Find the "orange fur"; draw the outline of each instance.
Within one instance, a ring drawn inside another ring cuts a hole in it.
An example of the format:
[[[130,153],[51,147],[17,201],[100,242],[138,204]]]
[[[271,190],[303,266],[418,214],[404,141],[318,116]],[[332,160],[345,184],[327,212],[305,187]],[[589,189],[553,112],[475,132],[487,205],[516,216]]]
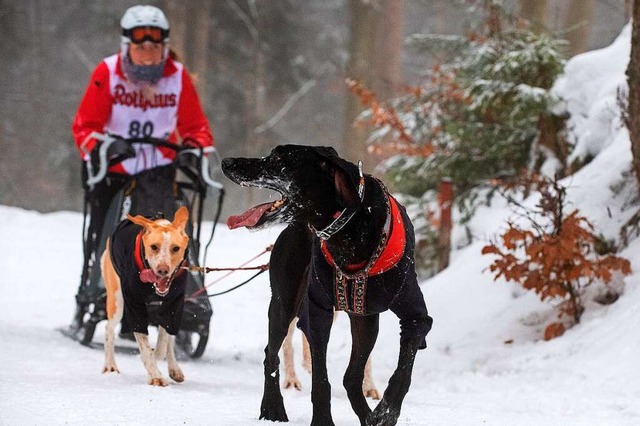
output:
[[[107,319],[113,319],[116,311],[116,293],[120,288],[120,281],[113,267],[110,255],[108,254],[110,249],[110,242],[108,239],[103,257],[103,261],[102,268],[107,295],[107,302],[106,306],[107,310]]]

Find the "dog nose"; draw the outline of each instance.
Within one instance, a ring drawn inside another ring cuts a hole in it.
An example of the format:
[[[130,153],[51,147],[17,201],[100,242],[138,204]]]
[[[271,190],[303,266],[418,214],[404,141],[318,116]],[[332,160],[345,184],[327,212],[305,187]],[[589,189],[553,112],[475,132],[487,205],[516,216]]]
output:
[[[169,266],[167,265],[159,265],[157,269],[157,272],[159,276],[167,276],[169,273]]]

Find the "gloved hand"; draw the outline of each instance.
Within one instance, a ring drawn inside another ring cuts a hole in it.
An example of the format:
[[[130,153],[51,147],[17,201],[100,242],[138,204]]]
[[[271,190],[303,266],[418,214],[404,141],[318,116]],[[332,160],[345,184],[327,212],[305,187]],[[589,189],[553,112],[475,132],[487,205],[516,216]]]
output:
[[[133,147],[128,143],[122,139],[117,138],[107,149],[107,158],[109,162],[109,165],[113,165],[125,160],[126,159],[135,157],[136,153]]]
[[[190,149],[194,148],[196,149],[200,149],[203,147],[194,139],[190,138],[186,138],[182,141],[182,145],[184,148],[188,148]]]

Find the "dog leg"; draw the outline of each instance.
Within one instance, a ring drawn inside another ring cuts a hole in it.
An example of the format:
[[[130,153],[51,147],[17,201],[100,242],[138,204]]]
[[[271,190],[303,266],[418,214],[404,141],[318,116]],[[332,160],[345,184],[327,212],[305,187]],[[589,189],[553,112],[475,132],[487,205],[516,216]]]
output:
[[[351,406],[363,425],[367,417],[371,412],[363,392],[363,386],[365,366],[376,341],[379,329],[379,314],[362,316],[349,315],[351,324],[352,344],[352,350],[349,364],[345,373],[343,381]]]
[[[185,378],[183,372],[181,368],[178,364],[175,353],[175,336],[170,335],[165,331],[168,337],[167,340],[167,353],[166,353],[168,365],[168,369],[170,378],[179,383],[183,382]],[[162,327],[159,328],[164,331]]]
[[[414,272],[412,276],[404,275],[407,281],[389,309],[396,314],[400,320],[400,348],[397,368],[391,377],[382,399],[378,405],[367,419],[367,426],[382,426],[395,425],[400,414],[401,405],[410,387],[412,371],[416,354],[425,342],[424,340],[431,328],[433,320],[428,314],[422,293]]]
[[[381,394],[374,383],[372,371],[372,359],[370,355],[365,366],[363,385],[362,384],[363,393],[366,397],[371,398],[374,400],[381,400]]]
[[[269,332],[268,343],[265,349],[264,372],[264,391],[261,406],[260,419],[264,419],[274,421],[288,422],[288,419],[279,385],[279,358],[278,353],[287,333],[289,323],[291,322],[292,318],[285,319],[279,318],[282,311],[273,297],[269,309]]]
[[[177,361],[175,354],[175,337],[168,334],[164,327],[160,326],[158,328],[158,339],[154,353],[157,362],[167,359],[169,376],[175,381],[179,383],[184,381],[184,375]]]
[[[168,355],[169,336],[164,327],[158,326],[158,337],[155,348],[154,353],[156,361],[162,361],[166,359]]]
[[[290,324],[295,318],[302,295],[306,288],[307,267],[310,261],[311,245],[310,233],[304,225],[293,224],[284,229],[277,239],[272,250],[270,267],[269,271],[272,294],[268,314],[269,319],[268,324],[269,332],[267,345],[265,349],[264,370],[264,388],[259,418],[274,421],[288,421],[280,388],[279,365],[280,361],[278,354],[285,338]]]
[[[396,425],[400,412],[402,402],[408,391],[411,381],[411,376],[416,354],[420,345],[421,339],[409,339],[401,341],[398,365],[395,371],[391,377],[382,399],[372,413],[366,418],[366,426],[391,426]]]
[[[312,374],[312,368],[311,353],[309,343],[305,335],[303,333],[302,335],[303,357],[302,363],[302,367],[310,374]]]
[[[310,329],[307,336],[311,349],[312,367],[313,371],[312,376],[312,386],[311,395],[313,410],[311,426],[334,426],[331,413],[331,387],[328,377],[326,362],[327,349],[332,323],[332,318],[333,314],[332,310],[326,310],[311,301],[309,303],[309,316],[312,320],[309,325]],[[359,391],[360,396],[364,399],[360,389]]]
[[[121,321],[123,314],[124,304],[119,279],[112,265],[109,252],[109,241],[101,259],[101,269],[107,292],[107,316],[108,320],[106,326],[104,349],[105,357],[105,362],[101,373],[116,372],[120,373],[115,361],[115,328]]]
[[[168,384],[158,369],[153,350],[149,344],[148,336],[142,333],[134,332],[134,335],[139,346],[141,357],[144,365],[148,373],[148,383],[153,386],[167,386]]]
[[[105,361],[104,366],[102,372],[105,373],[111,372],[115,372],[119,373],[119,370],[115,361],[115,357],[114,353],[115,343],[114,341],[115,337],[115,327],[119,324],[122,317],[122,313],[118,316],[115,316],[107,321],[106,327],[104,348],[105,354]]]
[[[365,365],[364,378],[362,386],[362,390],[365,397],[375,400],[380,400],[382,395],[375,384],[372,371],[372,359],[370,355]],[[312,373],[310,347],[306,336],[302,333],[303,358],[302,363],[302,367],[310,374]],[[288,362],[286,352],[284,361],[285,365],[285,371],[288,371],[287,366]],[[288,344],[286,338],[283,348]],[[292,364],[292,369],[295,378],[295,371]],[[290,338],[291,330],[289,335],[288,333],[287,339]],[[293,363],[293,359],[289,362]],[[335,315],[334,320],[335,322]]]
[[[283,348],[283,355],[285,378],[283,382],[283,386],[286,390],[292,387],[298,390],[302,389],[301,383],[296,374],[294,364],[294,351],[292,342],[297,320],[295,320],[290,323],[287,335],[284,340],[282,348]]]

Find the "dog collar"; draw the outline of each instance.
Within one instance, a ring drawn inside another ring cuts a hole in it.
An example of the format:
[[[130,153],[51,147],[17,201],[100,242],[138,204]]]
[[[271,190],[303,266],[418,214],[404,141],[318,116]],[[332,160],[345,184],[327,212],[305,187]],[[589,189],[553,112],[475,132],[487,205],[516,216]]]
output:
[[[310,227],[315,233],[317,237],[324,241],[328,240],[332,236],[341,230],[351,219],[356,213],[358,209],[350,209],[344,208],[338,215],[328,226],[320,230],[316,230],[311,224]],[[361,160],[358,163],[359,178],[358,193],[361,203],[364,197],[365,181],[363,173],[363,164]]]
[[[368,276],[373,276],[387,271],[396,265],[402,257],[404,253],[406,242],[406,237],[404,223],[396,200],[391,196],[387,194],[388,212],[387,219],[383,229],[383,233],[379,245],[372,255],[371,259],[360,264],[346,266],[343,275],[348,276],[357,272],[365,273]],[[327,262],[335,268],[339,269],[334,260],[329,250],[325,241],[321,241],[321,250]]]
[[[142,231],[137,234],[135,241],[135,245],[134,258],[139,271],[150,268],[149,267],[144,256],[144,247],[142,243]]]

